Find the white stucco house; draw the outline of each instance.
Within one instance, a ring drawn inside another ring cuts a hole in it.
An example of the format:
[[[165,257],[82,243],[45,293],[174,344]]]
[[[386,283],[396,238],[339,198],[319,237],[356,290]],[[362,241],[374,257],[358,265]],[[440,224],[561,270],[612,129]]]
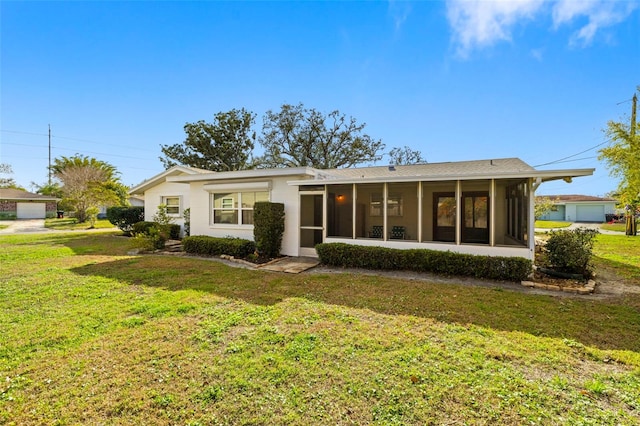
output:
[[[173,167],[143,182],[130,190],[130,195],[144,196],[146,220],[151,220],[159,204],[165,203],[178,223],[183,223],[182,213],[190,207],[191,235],[230,236],[253,239],[253,206],[256,201],[281,202],[285,207],[285,227],[281,254],[293,256],[316,256],[314,245],[323,242],[339,242],[363,245],[376,245],[397,248],[424,248],[480,255],[513,256],[534,259],[534,190],[543,182],[560,179],[570,182],[572,178],[591,175],[595,169],[551,170],[537,170],[516,157],[499,159],[396,166],[387,166],[321,170],[308,167],[212,172],[180,166]]]
[[[540,197],[548,198],[553,201],[553,206],[551,210],[538,219],[544,220],[574,222],[589,222],[602,223],[606,221],[606,216],[615,214],[617,201],[613,199],[607,198],[584,195],[541,195]]]

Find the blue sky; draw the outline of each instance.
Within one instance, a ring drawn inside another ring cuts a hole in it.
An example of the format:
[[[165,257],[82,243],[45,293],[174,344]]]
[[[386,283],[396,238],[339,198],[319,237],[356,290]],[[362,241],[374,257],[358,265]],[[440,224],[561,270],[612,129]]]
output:
[[[366,133],[383,141],[388,149],[404,145],[420,151],[429,162],[518,157],[533,166],[563,160],[540,168],[596,168],[595,176],[576,179],[572,184],[557,182],[543,184],[538,193],[604,195],[618,185],[597,157],[597,149],[607,143],[602,131],[609,120],[628,119],[631,108],[630,100],[640,82],[640,1],[581,0],[464,1],[464,0],[408,2],[186,2],[0,1],[1,66],[0,162],[12,165],[14,179],[23,186],[47,182],[48,124],[51,128],[52,158],[80,153],[106,161],[118,168],[123,183],[131,186],[162,171],[160,145],[183,142],[185,122],[210,121],[216,112],[243,107],[257,114],[256,131],[260,131],[264,112],[279,109],[283,103],[300,104],[328,113],[336,109],[367,124]]]

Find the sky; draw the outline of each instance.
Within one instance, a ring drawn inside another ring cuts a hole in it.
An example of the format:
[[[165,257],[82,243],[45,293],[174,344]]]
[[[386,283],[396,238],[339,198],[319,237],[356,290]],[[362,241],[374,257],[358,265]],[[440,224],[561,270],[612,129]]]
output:
[[[632,97],[640,83],[640,0],[402,1],[252,2],[184,1],[1,1],[0,9],[0,162],[11,165],[16,182],[28,189],[48,181],[49,126],[51,130],[51,158],[81,154],[115,165],[124,184],[133,186],[163,171],[160,146],[184,142],[184,124],[203,120],[211,122],[215,113],[242,107],[256,114],[255,130],[259,135],[266,110],[278,111],[283,104],[299,104],[326,113],[336,110],[365,124],[365,133],[385,143],[385,152],[404,145],[419,151],[429,163],[516,157],[539,169],[596,169],[593,176],[542,184],[537,194],[579,194],[603,196],[616,188],[618,182],[597,158],[599,149],[610,143],[603,132],[608,121],[629,121]],[[388,157],[375,164],[388,165]]]

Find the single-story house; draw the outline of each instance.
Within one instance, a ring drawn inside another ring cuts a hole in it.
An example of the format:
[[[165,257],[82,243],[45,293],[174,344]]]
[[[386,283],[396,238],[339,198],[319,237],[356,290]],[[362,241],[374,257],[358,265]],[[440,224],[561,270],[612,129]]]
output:
[[[0,191],[0,219],[36,219],[56,217],[57,206],[58,198],[29,192],[23,190],[10,188],[2,188]]]
[[[338,242],[399,248],[424,248],[482,255],[513,256],[534,259],[534,190],[543,182],[560,179],[570,182],[572,178],[591,175],[595,169],[553,170],[537,170],[517,158],[487,160],[320,170],[309,167],[259,169],[225,172],[211,172],[180,166],[173,167],[141,183],[130,190],[130,194],[144,196],[146,220],[151,220],[159,204],[164,203],[178,223],[183,223],[182,216],[185,209],[190,208],[190,235],[227,236],[253,239],[253,206],[256,201],[282,202],[285,207],[285,227],[281,254],[293,256],[316,256],[315,245],[322,242]]]
[[[542,195],[537,197],[542,197],[550,199],[553,203],[552,209],[540,217],[541,220],[576,222],[591,222],[602,223],[606,221],[607,215],[614,215],[616,211],[616,207],[617,201],[613,199],[584,195]]]

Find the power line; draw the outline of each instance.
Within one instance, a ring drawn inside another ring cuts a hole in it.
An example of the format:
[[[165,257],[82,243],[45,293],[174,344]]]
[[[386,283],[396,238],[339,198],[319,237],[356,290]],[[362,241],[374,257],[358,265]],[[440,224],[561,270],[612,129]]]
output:
[[[141,151],[149,151],[145,148],[141,148],[133,146],[126,146],[109,143],[102,142],[86,139],[55,135],[55,134],[48,135],[47,133],[40,133],[20,131],[0,129],[0,132],[36,136],[41,136],[45,137],[49,136],[54,139],[59,139],[75,141],[102,145],[120,148],[140,150]]]
[[[575,154],[556,160],[550,162],[537,165],[533,166],[534,168],[549,165],[565,162],[569,159],[585,153],[590,151],[601,146],[610,142],[612,141],[608,138],[607,140],[603,142],[585,150]],[[579,161],[577,160],[571,160],[574,161]],[[589,157],[592,158],[596,158],[594,157]]]
[[[70,148],[66,148],[55,146],[51,146],[51,148],[64,151],[69,151],[79,153],[85,153],[89,154],[106,156],[124,158],[139,160],[148,160],[148,158],[136,157],[122,155],[109,153],[103,153],[74,149]],[[3,142],[4,145],[9,145],[26,147],[43,148],[47,147],[43,145],[38,145],[26,144],[7,142]]]

